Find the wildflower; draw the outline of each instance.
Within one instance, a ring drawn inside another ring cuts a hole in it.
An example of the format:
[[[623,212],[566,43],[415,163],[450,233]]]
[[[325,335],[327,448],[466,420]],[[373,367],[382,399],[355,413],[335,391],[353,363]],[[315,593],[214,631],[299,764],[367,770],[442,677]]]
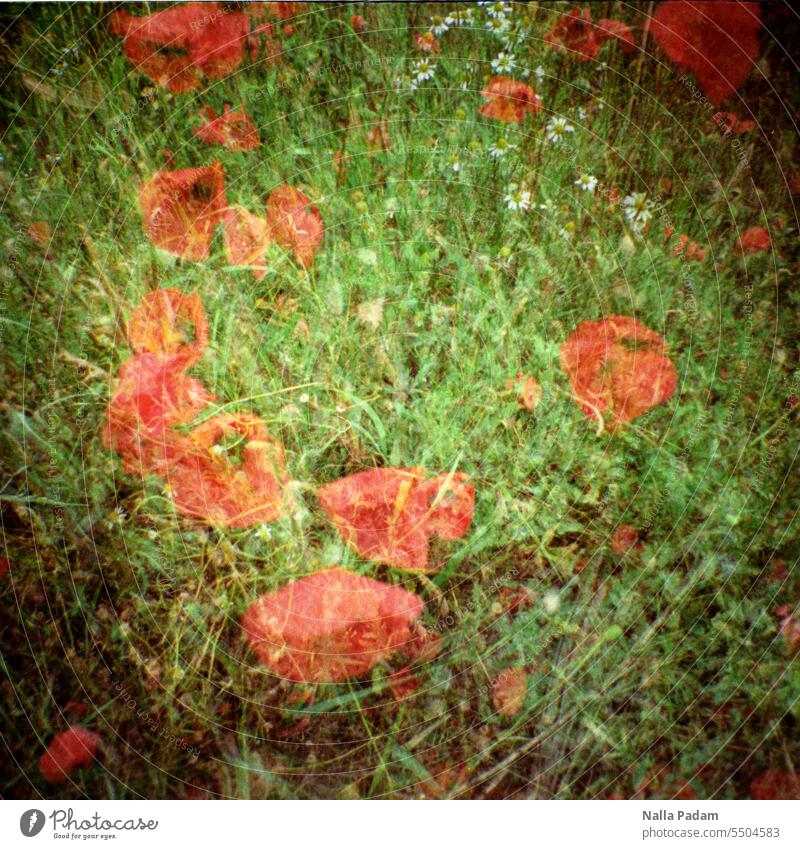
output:
[[[473,23],[474,16],[474,12],[473,8],[469,7],[465,9],[456,10],[451,13],[444,19],[444,23],[450,26],[462,26]]]
[[[449,158],[449,166],[453,172],[457,174],[461,172],[462,167],[459,159],[457,154],[451,154]]]
[[[585,121],[588,115],[586,109],[582,107],[577,107],[575,111],[576,117],[579,121]]]
[[[563,227],[558,229],[558,235],[566,241],[571,241],[574,235],[574,230],[567,227]]]
[[[524,190],[513,184],[509,186],[508,192],[504,197],[504,201],[508,209],[515,211],[521,210],[525,211],[530,208],[531,200],[531,195],[530,191]]]
[[[769,251],[771,247],[771,243],[768,231],[764,228],[759,226],[755,226],[747,229],[737,241],[735,247],[738,253],[742,255],[749,253],[764,253]]]
[[[500,52],[496,58],[491,61],[492,70],[496,73],[501,74],[507,74],[512,72],[515,65],[515,61],[513,56],[504,52]]]
[[[542,108],[542,104],[529,85],[504,76],[492,77],[487,87],[480,94],[489,101],[482,106],[479,112],[483,116],[496,120],[511,123],[523,121],[528,112],[534,114]]]
[[[504,138],[500,138],[489,147],[489,155],[493,158],[500,158],[506,155],[509,151],[514,149],[516,146],[510,143]]]
[[[546,73],[544,68],[541,65],[536,67],[533,72],[537,80],[541,80],[545,77]]]
[[[450,26],[447,20],[438,15],[434,15],[431,20],[431,31],[434,36],[440,36],[444,34],[449,30]]]
[[[584,190],[590,193],[593,193],[597,185],[597,178],[592,175],[582,174],[575,182],[574,184]]]
[[[272,537],[272,532],[268,524],[264,523],[259,526],[256,531],[255,534],[258,538],[264,541],[269,541]]]
[[[508,16],[512,11],[511,6],[503,2],[493,2],[488,5],[487,14],[492,18],[503,18]]]
[[[416,76],[415,77],[414,82],[419,83],[433,78],[436,69],[436,65],[426,58],[423,58],[413,63],[413,69]]]
[[[550,120],[545,128],[547,141],[556,144],[563,140],[565,134],[574,132],[574,127],[568,123],[566,118],[557,117]]]
[[[508,31],[510,25],[508,19],[504,17],[495,17],[489,19],[485,25],[485,28],[490,32],[496,35],[501,36]]]
[[[622,204],[625,209],[625,216],[635,231],[641,230],[652,218],[652,211],[654,204],[652,200],[648,199],[646,193],[638,193],[634,192],[623,199]]]
[[[547,214],[551,214],[557,212],[557,206],[552,199],[546,198],[544,202],[539,205],[539,209]]]

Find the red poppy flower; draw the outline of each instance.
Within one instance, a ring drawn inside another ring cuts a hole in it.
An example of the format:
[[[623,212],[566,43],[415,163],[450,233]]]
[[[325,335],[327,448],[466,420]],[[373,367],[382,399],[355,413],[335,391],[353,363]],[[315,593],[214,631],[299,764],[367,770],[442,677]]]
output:
[[[233,72],[241,63],[244,57],[244,44],[250,28],[249,18],[240,12],[229,11],[223,4],[215,2],[208,3],[192,2],[173,6],[143,17],[136,17],[125,11],[114,12],[110,17],[110,25],[113,32],[124,37],[123,48],[126,55],[138,69],[159,84],[175,92],[189,91],[200,85],[203,75],[213,78],[222,78]]]
[[[266,219],[255,216],[241,206],[233,206],[226,211],[223,219],[224,229],[224,239],[228,262],[235,266],[250,266],[256,280],[262,280],[266,273],[266,251],[269,242]]]
[[[755,126],[754,120],[743,120],[738,118],[734,113],[728,112],[716,112],[712,119],[724,134],[738,137],[744,133],[752,130]]]
[[[785,769],[774,768],[760,774],[752,781],[750,789],[750,798],[756,800],[800,800],[800,780],[796,774]]]
[[[127,324],[127,334],[129,343],[134,352],[158,354],[168,357],[177,357],[184,362],[185,367],[196,364],[202,357],[208,345],[208,327],[201,299],[197,293],[187,294],[173,288],[162,288],[147,294],[133,311]]]
[[[351,27],[355,33],[363,33],[366,27],[366,22],[362,15],[352,15],[350,21]]]
[[[230,107],[226,104],[222,115],[217,116],[212,106],[205,106],[200,115],[207,121],[203,126],[194,128],[192,133],[208,144],[219,144],[233,151],[250,151],[260,147],[261,141],[257,130],[251,119],[242,110],[230,111]]]
[[[298,263],[307,268],[311,267],[315,255],[318,250],[324,234],[324,228],[321,216],[318,210],[302,192],[289,185],[285,184],[275,189],[270,195],[267,202],[266,216],[270,238],[282,247],[293,252]]]
[[[489,101],[479,109],[479,114],[492,119],[507,122],[519,122],[523,121],[527,113],[534,114],[542,108],[542,104],[530,86],[506,76],[496,76],[491,78],[486,89],[481,92],[482,96]]]
[[[292,506],[287,487],[289,480],[282,444],[268,434],[263,422],[257,417],[246,414],[214,416],[196,428],[181,444],[162,474],[169,487],[175,507],[182,514],[222,527],[245,528],[255,524],[273,522],[285,516]],[[235,448],[241,454],[241,463],[230,457],[220,444],[231,438],[239,441]]]
[[[635,418],[669,399],[677,387],[677,374],[673,364],[666,355],[666,343],[662,337],[633,318],[622,316],[611,316],[596,322],[586,321],[581,323],[560,350],[561,365],[569,378],[572,390],[585,414],[602,420],[612,429]]]
[[[289,20],[297,15],[297,2],[268,2],[267,6],[271,14],[279,20]]]
[[[54,784],[66,782],[77,768],[89,767],[93,762],[100,740],[99,735],[79,726],[73,726],[56,735],[47,750],[40,758],[39,765],[41,774],[45,781]]]
[[[139,203],[146,233],[155,246],[192,261],[208,258],[214,230],[220,221],[227,206],[225,195],[224,174],[221,164],[217,162],[209,167],[157,172],[139,189]]]
[[[337,682],[366,673],[378,663],[411,640],[411,625],[423,612],[423,602],[418,596],[401,588],[338,568],[331,568],[292,582],[278,590],[264,595],[249,607],[242,619],[242,628],[252,649],[274,674],[299,682]]]
[[[624,53],[629,54],[635,51],[636,47],[635,37],[630,27],[621,21],[610,19],[600,19],[594,24],[596,41],[601,45],[607,41],[614,39],[620,41],[620,48]]]
[[[569,52],[580,61],[587,61],[595,58],[600,45],[597,39],[597,34],[591,20],[591,13],[589,9],[580,10],[577,6],[568,13],[559,17],[553,29],[544,36],[544,40],[554,49],[560,52]]]
[[[360,472],[321,487],[317,493],[322,507],[348,542],[364,557],[409,570],[428,570],[428,542],[433,534],[450,541],[465,535],[471,522],[474,508],[474,487],[466,482],[463,474],[444,475],[425,481],[425,470],[420,468],[378,468]]]
[[[506,668],[500,672],[493,683],[492,692],[494,706],[501,715],[511,717],[517,714],[524,705],[527,689],[527,673],[525,668]]]
[[[650,24],[650,28],[656,41],[671,61],[692,72],[711,103],[718,106],[736,91],[748,76],[760,52],[759,36],[761,27],[759,2],[729,2],[722,0],[712,3],[668,0],[660,4]]]
[[[755,226],[747,229],[737,241],[737,251],[742,255],[750,253],[763,253],[768,252],[771,248],[771,243],[768,231],[763,227]]]
[[[441,51],[440,42],[431,31],[424,34],[417,33],[414,37],[416,50],[419,52],[434,54],[439,54]]]
[[[187,364],[180,356],[166,357],[151,353],[141,353],[132,357],[120,366],[118,383],[106,410],[106,425],[100,434],[104,445],[120,454],[129,473],[161,472],[183,452],[184,437],[172,430],[173,426],[190,422],[215,397],[207,391],[199,381],[184,374]]]
[[[628,524],[622,524],[617,527],[612,536],[611,541],[611,546],[612,550],[615,555],[622,556],[631,551],[639,551],[643,550],[643,546],[639,541],[639,534],[636,528]]]

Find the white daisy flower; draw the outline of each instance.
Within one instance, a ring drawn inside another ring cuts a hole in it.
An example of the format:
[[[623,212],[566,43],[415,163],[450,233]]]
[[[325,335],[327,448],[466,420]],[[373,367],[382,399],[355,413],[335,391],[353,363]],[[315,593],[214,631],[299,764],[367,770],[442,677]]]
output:
[[[504,197],[504,201],[508,209],[515,211],[521,210],[525,211],[529,209],[531,204],[531,195],[530,191],[524,190],[513,184],[509,186],[508,192]]]
[[[489,155],[494,158],[500,158],[506,155],[509,151],[514,150],[516,146],[510,143],[504,138],[500,138],[489,147]]]
[[[490,18],[485,24],[485,28],[490,32],[496,35],[501,36],[508,31],[510,24],[507,18],[503,17]]]
[[[547,141],[556,144],[563,140],[565,134],[574,132],[574,127],[568,123],[566,118],[557,117],[551,119],[545,128]]]
[[[508,16],[512,11],[511,6],[503,2],[492,2],[488,4],[487,12],[490,17],[495,18]]]
[[[573,184],[590,193],[593,193],[597,185],[597,178],[592,175],[582,174]]]
[[[426,58],[423,58],[414,63],[413,68],[415,76],[413,81],[417,83],[432,79],[436,69],[436,65]]]
[[[635,231],[641,230],[652,218],[652,211],[655,205],[653,201],[647,198],[646,193],[639,193],[635,192],[623,198],[622,205],[625,211],[625,216]]]
[[[500,52],[496,58],[491,61],[491,66],[493,71],[498,74],[508,74],[512,73],[515,66],[515,61],[513,56],[504,52]]]
[[[470,6],[469,8],[452,11],[443,21],[449,26],[454,26],[471,24],[473,23],[474,11]]]
[[[449,30],[450,26],[447,18],[443,18],[440,16],[436,15],[431,18],[431,26],[430,28],[434,35],[438,37],[444,34]]]
[[[255,536],[262,540],[267,541],[272,538],[272,532],[268,524],[264,523],[257,528],[255,532]]]
[[[543,203],[539,204],[539,209],[547,214],[551,214],[557,212],[557,206],[553,200],[549,198],[546,198]]]

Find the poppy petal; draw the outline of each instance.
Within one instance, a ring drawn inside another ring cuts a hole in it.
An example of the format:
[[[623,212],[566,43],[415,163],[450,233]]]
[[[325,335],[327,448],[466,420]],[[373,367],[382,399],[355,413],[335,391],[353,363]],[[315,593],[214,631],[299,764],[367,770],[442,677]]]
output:
[[[282,247],[293,252],[298,263],[308,269],[313,263],[314,256],[318,250],[324,234],[324,228],[321,216],[318,210],[302,192],[289,185],[285,184],[275,189],[268,198],[266,216],[270,238]]]

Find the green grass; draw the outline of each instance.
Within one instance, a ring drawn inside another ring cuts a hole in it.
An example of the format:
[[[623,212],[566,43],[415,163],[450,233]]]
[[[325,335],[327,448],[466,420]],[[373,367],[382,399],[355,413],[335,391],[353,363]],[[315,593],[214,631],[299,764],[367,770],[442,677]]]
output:
[[[699,797],[745,798],[753,776],[771,766],[799,766],[800,666],[779,635],[775,607],[800,601],[796,504],[798,359],[798,225],[787,176],[799,168],[793,116],[799,93],[777,42],[766,41],[770,79],[754,71],[733,110],[760,123],[741,140],[751,164],[737,171],[739,157],[656,49],[630,56],[604,47],[607,71],[554,54],[542,41],[561,7],[518,9],[532,31],[517,59],[548,74],[530,79],[545,108],[522,126],[494,124],[476,114],[498,41],[480,28],[445,33],[435,79],[416,92],[395,81],[411,67],[413,34],[426,28],[431,8],[351,5],[304,10],[277,69],[249,65],[197,92],[170,96],[131,68],[102,19],[106,7],[75,5],[4,9],[0,236],[7,259],[2,268],[2,530],[11,568],[0,589],[2,794],[7,797],[411,797],[422,795],[560,798],[629,797],[650,777],[649,795],[670,798],[688,781]],[[253,410],[283,442],[302,506],[270,534],[210,528],[176,516],[159,479],[130,477],[98,438],[107,401],[126,348],[124,322],[143,295],[157,284],[202,294],[212,343],[194,372],[220,399],[210,410]],[[444,636],[442,653],[419,670],[420,691],[403,703],[393,701],[385,679],[401,661],[379,665],[370,683],[318,686],[311,707],[297,703],[293,688],[257,666],[241,637],[238,618],[255,596],[333,562],[406,586],[426,599],[426,623]],[[173,150],[175,169],[223,162],[230,200],[257,212],[277,183],[297,184],[318,204],[327,229],[323,246],[308,274],[274,246],[265,280],[226,265],[220,233],[209,261],[183,262],[155,249],[144,236],[136,201],[137,181],[164,165],[162,148]],[[313,487],[370,465],[422,465],[433,473],[456,468],[470,474],[476,486],[475,521],[466,537],[435,549],[445,567],[427,579],[361,561],[343,543],[313,498]],[[558,350],[578,322],[616,313],[635,316],[665,336],[680,376],[676,396],[614,435],[599,433],[571,399]],[[76,720],[102,734],[102,761],[61,789],[43,783],[36,762],[54,733]],[[205,146],[190,131],[200,105],[244,104],[265,144],[249,155]],[[494,712],[490,684],[502,667],[523,664],[532,670],[524,711],[509,720]],[[663,198],[644,235],[633,235],[606,200],[612,187]],[[520,371],[538,377],[545,395],[535,414],[520,410],[504,383]],[[741,260],[732,250],[737,233],[756,223],[769,227],[775,251]],[[706,247],[704,263],[675,259],[661,234],[668,223]],[[610,536],[621,522],[638,527],[645,549],[619,559],[610,550]],[[500,604],[502,588],[521,585],[533,591],[534,606],[511,619]],[[548,144],[542,127],[562,113],[576,126],[567,150]],[[507,210],[502,199],[510,183],[526,185],[536,206],[526,213]],[[371,153],[364,136],[380,117],[387,121],[391,149]],[[48,259],[25,232],[38,219],[55,233]],[[384,298],[379,329],[358,321],[357,306]],[[497,162],[487,148],[503,134],[517,148]],[[71,46],[80,48],[61,77],[47,72]],[[608,5],[610,12],[640,26],[645,11]],[[593,197],[573,185],[582,172],[599,177]],[[356,11],[369,21],[362,39],[347,24]],[[335,151],[349,154],[345,176],[336,178]],[[26,86],[23,76],[45,78],[51,92]],[[581,121],[574,110],[604,105]]]

